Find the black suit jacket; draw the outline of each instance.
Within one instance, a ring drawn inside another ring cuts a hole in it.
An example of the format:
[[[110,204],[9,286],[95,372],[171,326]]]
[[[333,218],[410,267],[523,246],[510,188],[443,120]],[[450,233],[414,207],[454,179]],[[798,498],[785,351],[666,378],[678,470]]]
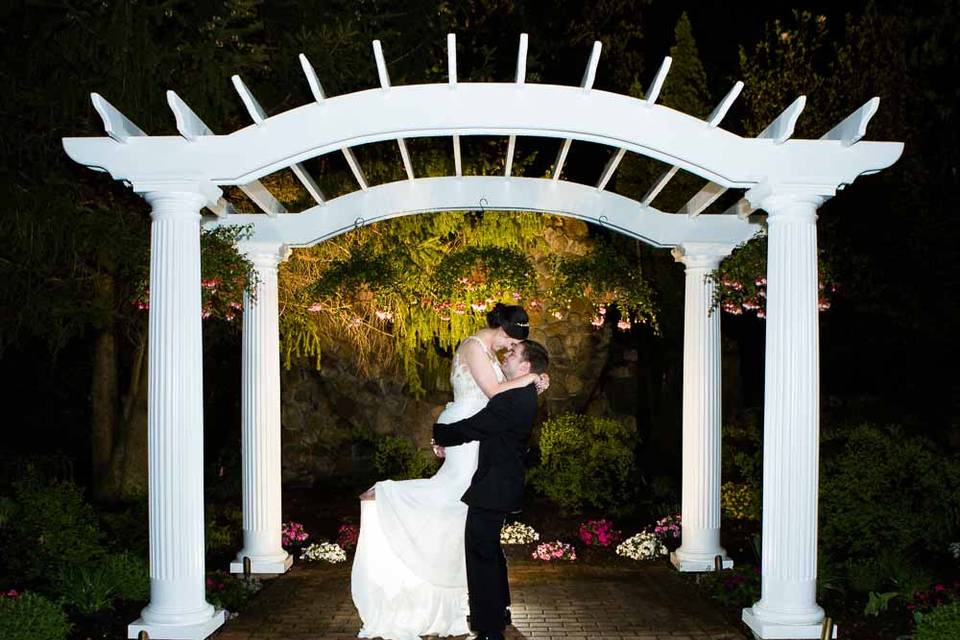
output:
[[[524,387],[503,392],[492,397],[486,407],[472,417],[450,424],[435,424],[433,430],[435,442],[442,446],[454,446],[473,441],[480,441],[478,466],[470,486],[462,498],[463,502],[469,505],[502,512],[515,512],[521,510],[525,476],[525,458],[537,409],[537,396],[534,384]]]

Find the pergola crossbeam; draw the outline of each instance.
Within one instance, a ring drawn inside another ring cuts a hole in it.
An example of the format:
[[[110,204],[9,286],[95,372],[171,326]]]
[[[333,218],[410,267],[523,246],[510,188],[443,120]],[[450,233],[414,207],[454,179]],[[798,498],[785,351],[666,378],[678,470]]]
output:
[[[652,106],[658,98],[664,84],[670,68],[672,64],[672,57],[666,56],[662,62],[653,80],[644,95],[644,99],[647,106]]]
[[[319,104],[325,103],[326,96],[314,67],[302,52],[298,57],[307,80],[312,94],[315,100]],[[342,152],[361,190],[366,190],[368,187],[366,179],[360,168],[359,164],[350,148],[344,147]],[[320,196],[319,198],[311,192],[311,194],[318,203],[323,201],[323,196],[318,187],[315,192]],[[298,174],[298,178],[304,183],[304,186],[310,190],[304,178]],[[309,174],[303,171],[304,176],[309,179]]]
[[[448,81],[451,89],[455,89],[457,84],[456,35],[452,33],[447,35],[448,71]],[[461,155],[460,138],[458,134],[453,134],[453,146],[455,170],[455,175],[459,177],[462,176],[462,164]]]
[[[684,214],[694,217],[699,215],[727,190],[720,185],[711,182],[706,185],[689,200],[677,213]]]
[[[707,125],[711,128],[716,128],[728,112],[734,102],[741,92],[744,85],[743,81],[737,81],[731,89],[711,113],[707,119]],[[654,199],[666,186],[676,174],[679,168],[676,166],[672,166],[664,172],[663,172],[654,184],[643,197],[642,201],[644,205],[650,205]],[[667,64],[667,69],[669,69],[669,64]]]
[[[800,96],[789,106],[757,136],[757,139],[771,139],[776,144],[781,144],[791,137],[795,129],[796,123],[805,106],[806,96]],[[694,217],[698,216],[708,207],[727,191],[727,188],[714,182],[710,182],[692,197],[678,212]],[[734,100],[740,90],[735,86],[724,101],[732,95]],[[744,218],[743,207],[738,207],[737,215]],[[738,82],[738,84],[742,87],[742,82]]]
[[[528,47],[528,34],[521,32],[519,41],[517,61],[515,76],[515,83],[521,86],[525,83],[526,67],[526,62]],[[516,141],[516,135],[509,135],[508,144],[504,176],[510,177],[512,170]]]
[[[287,213],[285,208],[259,180],[238,186],[262,211],[272,218],[283,213]]]
[[[611,156],[606,165],[597,184],[597,190],[603,190],[613,175],[624,156],[626,152],[626,149],[620,148]]]
[[[242,190],[265,212],[269,215],[275,215],[279,213],[286,213],[286,210],[258,180],[241,186]],[[263,125],[267,118],[266,113],[251,91],[238,75],[233,75],[232,79],[235,89],[240,96],[251,118],[257,126]],[[299,163],[295,163],[290,167],[294,174],[311,196],[318,204],[322,204],[325,199],[319,187],[303,166]],[[300,63],[306,62],[309,67],[309,63],[304,56]]]
[[[878,110],[880,97],[874,97],[823,135],[820,140],[839,140],[844,147],[854,144],[864,137],[866,133],[867,125]]]
[[[126,143],[129,138],[146,136],[147,134],[98,93],[91,93],[91,99],[94,107],[103,120],[104,129],[108,136],[117,142]]]
[[[376,66],[382,90],[387,91],[391,88],[391,84],[380,40],[373,40],[373,48]],[[415,177],[405,139],[400,136],[397,140],[402,162],[409,180],[414,180]]]
[[[593,87],[602,46],[601,41],[595,41],[593,45],[581,83],[581,87],[585,93],[589,93]],[[554,164],[553,180],[558,181],[561,175],[565,161],[572,143],[572,139],[566,138],[563,143]]]

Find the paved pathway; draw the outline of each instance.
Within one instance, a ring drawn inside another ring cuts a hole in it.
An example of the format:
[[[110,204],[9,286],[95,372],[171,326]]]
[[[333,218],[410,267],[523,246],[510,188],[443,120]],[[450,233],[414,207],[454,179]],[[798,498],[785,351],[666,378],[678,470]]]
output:
[[[513,605],[513,626],[507,630],[507,640],[590,640],[598,638],[617,640],[745,640],[746,636],[735,626],[725,620],[714,606],[699,595],[693,587],[665,564],[640,564],[628,566],[546,565],[529,563],[511,563],[510,576]],[[349,564],[331,566],[318,564],[297,565],[286,575],[268,582],[243,613],[223,627],[215,640],[347,640],[355,638],[360,626],[349,592]]]

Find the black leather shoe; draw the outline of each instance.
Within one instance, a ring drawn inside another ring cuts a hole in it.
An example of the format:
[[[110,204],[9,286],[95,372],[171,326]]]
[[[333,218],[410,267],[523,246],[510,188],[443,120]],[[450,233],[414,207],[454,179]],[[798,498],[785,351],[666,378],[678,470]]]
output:
[[[503,633],[499,632],[482,632],[474,636],[471,640],[505,640]]]

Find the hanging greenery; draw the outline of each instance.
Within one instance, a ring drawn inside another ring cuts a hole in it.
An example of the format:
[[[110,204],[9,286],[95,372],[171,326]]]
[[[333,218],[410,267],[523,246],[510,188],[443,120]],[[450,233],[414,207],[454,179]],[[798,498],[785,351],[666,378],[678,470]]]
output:
[[[440,212],[397,219],[365,227],[310,248],[300,249],[281,268],[281,337],[285,366],[290,367],[294,357],[311,357],[318,368],[323,349],[349,347],[349,355],[361,370],[384,366],[403,373],[413,395],[421,395],[429,388],[445,388],[451,353],[460,341],[483,326],[486,312],[497,302],[526,305],[531,311],[565,312],[575,301],[585,299],[598,310],[615,303],[636,321],[656,325],[656,315],[650,287],[630,259],[601,242],[587,241],[573,252],[558,255],[547,239],[549,228],[564,225],[560,218],[534,212]]]
[[[555,280],[548,295],[556,307],[570,307],[576,299],[585,297],[590,300],[596,313],[593,324],[602,327],[609,307],[616,304],[620,312],[619,328],[627,329],[634,323],[649,324],[658,334],[657,307],[653,290],[630,254],[616,248],[606,241],[598,241],[586,255],[572,258],[559,256],[554,257]]]
[[[222,227],[201,231],[201,272],[202,318],[232,322],[241,316],[243,308],[243,295],[246,290],[252,297],[256,288],[257,278],[253,265],[236,247],[237,243],[249,238],[252,232],[252,225]],[[148,265],[144,264],[141,274],[141,287],[131,303],[138,309],[146,311],[150,306]]]
[[[729,258],[723,261],[718,269],[708,276],[715,283],[713,310],[720,309],[732,315],[740,315],[744,313],[754,313],[760,318],[766,318],[766,276],[767,236],[759,232],[755,237],[737,247]],[[821,250],[818,257],[818,270],[819,286],[818,307],[821,312],[830,308],[832,296],[838,289],[838,285],[834,278],[828,254]]]

